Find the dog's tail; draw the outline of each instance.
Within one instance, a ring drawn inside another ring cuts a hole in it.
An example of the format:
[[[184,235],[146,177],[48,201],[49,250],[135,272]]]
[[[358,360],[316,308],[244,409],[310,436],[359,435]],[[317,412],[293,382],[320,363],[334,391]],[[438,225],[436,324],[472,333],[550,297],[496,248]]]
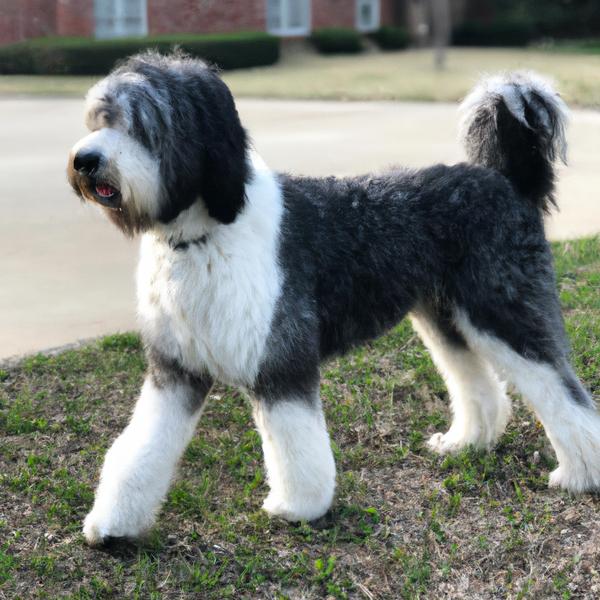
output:
[[[547,212],[556,203],[553,195],[555,178],[554,160],[558,157],[566,163],[565,127],[568,117],[567,106],[549,82],[535,73],[527,72],[517,72],[484,78],[463,101],[461,108],[463,115],[461,126],[461,136],[471,162],[498,170],[508,178],[519,192]]]

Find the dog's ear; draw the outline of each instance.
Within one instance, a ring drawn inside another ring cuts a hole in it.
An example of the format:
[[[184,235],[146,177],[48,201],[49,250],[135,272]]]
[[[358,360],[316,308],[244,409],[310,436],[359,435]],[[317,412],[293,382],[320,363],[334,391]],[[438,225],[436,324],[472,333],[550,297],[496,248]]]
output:
[[[162,153],[161,164],[167,199],[161,208],[159,220],[167,224],[201,197],[210,216],[221,223],[231,224],[245,205],[245,185],[251,176],[248,161],[248,138],[239,118],[233,98],[228,88],[215,71],[199,61],[191,61],[185,65],[189,71],[182,87],[174,92],[172,97],[173,113],[171,117],[173,128],[170,144],[163,144],[170,149]]]
[[[207,143],[202,172],[201,195],[211,217],[225,224],[232,223],[245,204],[245,185],[248,178],[247,149],[247,138],[234,107],[229,123],[221,122],[218,133],[215,133],[215,138]]]
[[[247,158],[247,135],[242,125],[231,93],[226,85],[214,70],[206,69],[204,73],[206,84],[204,88],[203,112],[204,120],[201,133],[204,148],[201,187],[201,194],[210,216],[224,224],[232,223],[245,204],[245,186],[249,173]]]

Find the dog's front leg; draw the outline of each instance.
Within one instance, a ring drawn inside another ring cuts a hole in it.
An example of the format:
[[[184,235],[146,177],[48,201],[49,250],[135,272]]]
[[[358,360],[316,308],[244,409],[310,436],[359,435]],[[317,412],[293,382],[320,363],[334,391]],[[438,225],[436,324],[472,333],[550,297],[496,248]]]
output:
[[[277,399],[258,398],[254,405],[254,418],[261,437],[270,492],[262,507],[270,514],[292,521],[317,519],[326,513],[332,503],[335,487],[335,465],[320,400],[317,394],[309,398]]]
[[[203,406],[204,400],[212,384],[211,378],[193,376],[167,363],[151,360],[149,372],[129,424],[107,452],[92,510],[86,517],[83,530],[86,540],[91,544],[99,544],[111,537],[137,537],[152,526],[157,512],[166,494],[180,457],[192,436]]]

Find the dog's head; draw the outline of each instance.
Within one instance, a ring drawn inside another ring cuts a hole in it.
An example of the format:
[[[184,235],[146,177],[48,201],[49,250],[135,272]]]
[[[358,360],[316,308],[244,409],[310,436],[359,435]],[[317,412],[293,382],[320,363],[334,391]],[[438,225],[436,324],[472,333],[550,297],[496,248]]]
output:
[[[224,224],[233,222],[244,205],[245,184],[249,176],[247,160],[247,139],[230,92],[214,70],[201,61],[178,54],[166,56],[148,52],[130,58],[89,91],[86,104],[86,124],[91,132],[74,146],[70,154],[67,171],[70,183],[80,198],[100,204],[113,222],[129,235],[149,229],[156,223],[168,223],[197,201],[203,202],[210,217]]]

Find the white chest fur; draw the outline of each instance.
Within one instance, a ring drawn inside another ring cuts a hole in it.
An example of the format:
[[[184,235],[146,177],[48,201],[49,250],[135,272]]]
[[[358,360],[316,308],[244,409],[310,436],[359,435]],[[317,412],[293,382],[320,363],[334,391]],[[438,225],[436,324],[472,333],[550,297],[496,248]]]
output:
[[[227,384],[250,386],[256,377],[264,351],[275,308],[281,289],[281,279],[277,259],[277,252],[282,203],[279,186],[270,171],[254,157],[254,178],[247,186],[247,205],[232,225],[217,224],[208,217],[200,203],[181,214],[168,231],[146,233],[143,237],[137,277],[139,319],[145,339],[166,356],[173,358],[190,371],[207,370],[214,377]],[[186,250],[174,250],[165,241],[165,236],[181,235],[184,240],[205,235],[206,243],[190,244]]]

